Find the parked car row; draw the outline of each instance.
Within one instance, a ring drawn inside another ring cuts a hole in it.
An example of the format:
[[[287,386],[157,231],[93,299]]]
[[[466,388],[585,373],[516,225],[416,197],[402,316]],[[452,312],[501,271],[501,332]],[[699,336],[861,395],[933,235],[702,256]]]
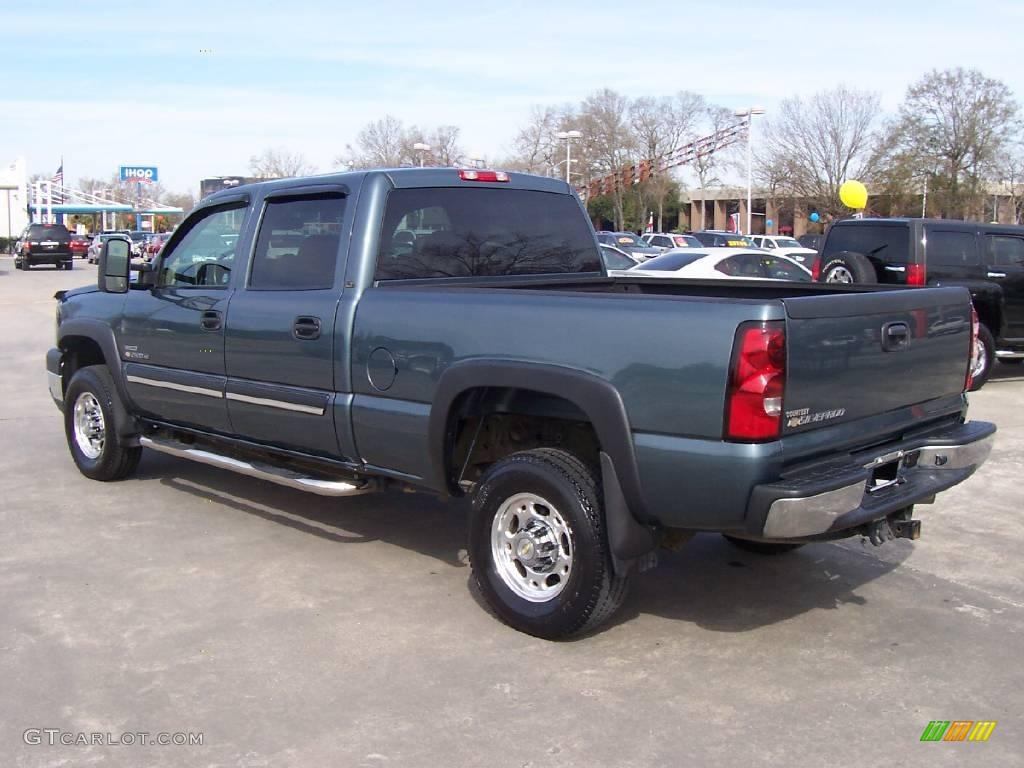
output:
[[[886,284],[904,286],[962,286],[970,292],[979,325],[972,375],[973,389],[978,389],[988,380],[994,363],[1024,364],[1024,227],[949,220],[904,218],[900,219],[845,219],[834,223],[824,235],[806,235],[797,240],[790,237],[771,235],[748,236],[712,230],[685,235],[650,233],[641,239],[650,247],[663,247],[660,255],[639,254],[629,248],[634,242],[630,233],[599,233],[599,240],[620,243],[620,251],[614,255],[604,248],[606,266],[613,275],[685,278],[787,280],[855,284]],[[696,248],[688,241],[682,246],[675,238],[691,238],[705,248]],[[623,256],[640,263],[631,265]]]
[[[15,269],[29,269],[40,264],[53,265],[58,269],[72,269],[74,257],[85,258],[90,263],[97,263],[103,243],[112,238],[124,239],[131,243],[131,257],[150,260],[156,255],[170,237],[171,233],[151,233],[139,230],[110,230],[94,235],[72,234],[64,224],[53,224],[31,223],[24,229],[15,245]]]

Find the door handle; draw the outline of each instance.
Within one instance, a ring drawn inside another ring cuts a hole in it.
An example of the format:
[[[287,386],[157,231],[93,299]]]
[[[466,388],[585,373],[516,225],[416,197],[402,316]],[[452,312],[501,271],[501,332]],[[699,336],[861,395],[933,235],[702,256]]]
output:
[[[882,329],[882,346],[885,351],[894,351],[903,347],[910,343],[910,329],[907,323],[903,322],[892,322],[884,325]]]
[[[987,277],[992,278],[1005,278],[1007,273],[1002,272],[988,271],[987,273]]]
[[[293,326],[293,336],[299,340],[315,340],[320,337],[321,329],[321,322],[319,318],[310,316],[300,316],[295,319]]]
[[[202,329],[208,331],[213,331],[220,330],[222,326],[222,317],[221,312],[213,310],[207,310],[202,313],[200,323]]]

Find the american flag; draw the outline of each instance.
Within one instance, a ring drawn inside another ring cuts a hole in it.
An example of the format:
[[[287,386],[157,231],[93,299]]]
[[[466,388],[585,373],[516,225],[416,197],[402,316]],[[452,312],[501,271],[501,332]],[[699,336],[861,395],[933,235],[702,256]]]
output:
[[[64,177],[63,170],[63,163],[62,161],[57,170],[51,179],[51,184],[61,187],[63,186]],[[61,203],[63,202],[63,196],[60,192],[56,191],[53,194],[53,198],[54,202]]]

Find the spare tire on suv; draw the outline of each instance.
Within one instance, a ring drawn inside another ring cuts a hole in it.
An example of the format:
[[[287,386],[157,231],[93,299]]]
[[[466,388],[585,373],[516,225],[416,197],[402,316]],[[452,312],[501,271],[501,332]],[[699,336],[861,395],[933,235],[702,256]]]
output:
[[[823,258],[820,269],[819,282],[832,283],[878,283],[877,275],[873,266],[865,255],[851,251],[840,251]]]

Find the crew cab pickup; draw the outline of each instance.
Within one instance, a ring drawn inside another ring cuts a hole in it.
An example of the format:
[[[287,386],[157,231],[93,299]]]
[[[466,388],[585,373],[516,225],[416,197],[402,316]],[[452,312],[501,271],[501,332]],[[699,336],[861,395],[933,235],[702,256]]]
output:
[[[152,264],[131,264],[128,243],[113,239],[103,245],[96,285],[57,293],[57,345],[47,353],[50,392],[62,411],[71,458],[86,477],[107,481],[130,476],[146,448],[319,494],[342,497],[396,486],[471,499],[468,549],[479,590],[503,621],[522,631],[546,638],[570,637],[598,626],[619,606],[631,575],[653,565],[656,548],[699,531],[724,533],[737,545],[772,554],[810,542],[862,534],[877,542],[920,533],[911,509],[970,476],[989,455],[995,426],[965,420],[972,340],[972,306],[964,288],[901,289],[809,283],[697,281],[606,275],[586,213],[568,185],[557,180],[484,170],[398,169],[265,182],[213,194],[187,217]]]

